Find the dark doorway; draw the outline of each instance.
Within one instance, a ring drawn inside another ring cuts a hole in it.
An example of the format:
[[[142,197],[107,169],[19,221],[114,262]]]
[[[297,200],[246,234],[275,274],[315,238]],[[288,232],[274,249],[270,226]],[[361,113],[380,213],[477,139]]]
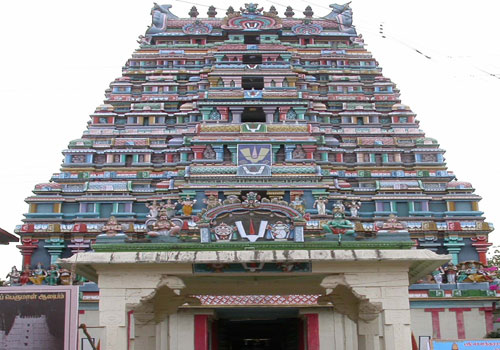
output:
[[[244,43],[247,44],[259,44],[260,42],[260,37],[256,35],[244,35]]]
[[[241,122],[244,123],[256,123],[260,122],[265,123],[266,121],[266,117],[262,107],[245,107],[241,117]]]
[[[125,160],[126,158],[125,165],[128,166],[132,166],[133,160],[133,156],[131,155],[126,155],[126,156]]]
[[[397,216],[402,217],[408,217],[409,215],[409,206],[408,202],[396,202],[396,204]]]
[[[219,345],[218,350],[299,350],[299,333],[301,329],[300,324],[300,319],[296,318],[280,318],[276,319],[254,320],[232,320],[222,319],[218,321],[218,333]]]
[[[258,54],[247,54],[243,55],[243,64],[262,64],[262,55]]]
[[[258,90],[262,90],[264,87],[264,78],[262,77],[242,77],[242,86],[244,90],[253,90],[251,89]]]

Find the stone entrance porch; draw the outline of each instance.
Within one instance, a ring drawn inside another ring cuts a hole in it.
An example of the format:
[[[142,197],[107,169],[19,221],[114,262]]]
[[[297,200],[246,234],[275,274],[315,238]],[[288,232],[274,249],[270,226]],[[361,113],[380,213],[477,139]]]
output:
[[[165,350],[216,350],[212,337],[214,325],[220,316],[217,310],[223,306],[203,302],[203,296],[231,296],[254,295],[282,296],[295,295],[314,296],[317,300],[315,304],[296,305],[264,304],[251,306],[265,310],[274,307],[297,309],[297,318],[303,323],[303,341],[309,350],[392,350],[411,349],[410,313],[408,295],[409,284],[449,260],[449,256],[438,255],[428,250],[263,250],[259,251],[208,251],[81,253],[64,260],[62,264],[76,264],[77,272],[98,283],[100,290],[100,325],[105,328],[104,350],[126,349]],[[242,305],[228,303],[223,308],[236,308]]]

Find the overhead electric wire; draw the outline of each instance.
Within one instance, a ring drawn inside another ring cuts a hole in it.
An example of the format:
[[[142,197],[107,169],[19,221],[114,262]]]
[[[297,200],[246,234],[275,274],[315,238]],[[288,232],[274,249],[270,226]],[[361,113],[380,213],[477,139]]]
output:
[[[416,47],[416,45],[412,45],[401,39],[390,34],[387,34],[385,30],[384,24],[383,22],[379,24],[379,33],[380,37],[394,41],[406,47],[427,59],[435,61],[433,57],[425,53],[425,50]],[[500,79],[500,74],[495,74],[469,63],[469,65],[475,69],[496,79]],[[268,2],[284,8],[289,8],[300,13],[301,10],[296,9],[288,5],[286,5],[274,0],[265,0]],[[345,25],[337,20],[323,17],[317,17],[311,17],[315,19],[327,21],[340,25]],[[212,6],[186,0],[173,0],[176,1],[186,3],[198,6],[207,7]],[[299,0],[299,1],[325,9],[332,10],[328,8],[322,5],[317,4],[307,0]],[[431,50],[443,57],[457,59],[452,56],[443,54],[431,49]],[[362,32],[369,32],[373,33],[375,32],[366,28]],[[214,8],[221,11],[228,11],[226,9],[215,7]],[[352,15],[344,14],[344,16],[352,19]],[[351,28],[358,29],[355,25],[351,24]],[[372,22],[372,25],[376,23]]]

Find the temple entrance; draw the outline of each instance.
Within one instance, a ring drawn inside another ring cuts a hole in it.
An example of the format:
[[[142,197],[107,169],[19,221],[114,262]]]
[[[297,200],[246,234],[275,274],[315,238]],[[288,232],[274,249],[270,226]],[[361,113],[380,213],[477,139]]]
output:
[[[241,122],[244,123],[256,123],[260,122],[265,123],[266,121],[266,116],[262,108],[263,107],[245,107],[243,113],[242,112]]]
[[[218,346],[213,348],[219,350],[301,350],[304,348],[300,344],[304,338],[300,335],[303,330],[302,321],[298,316],[298,311],[295,309],[276,309],[272,310],[254,309],[240,309],[236,310],[228,310],[218,311],[217,314],[226,317],[217,319],[214,330],[217,334],[218,342]]]

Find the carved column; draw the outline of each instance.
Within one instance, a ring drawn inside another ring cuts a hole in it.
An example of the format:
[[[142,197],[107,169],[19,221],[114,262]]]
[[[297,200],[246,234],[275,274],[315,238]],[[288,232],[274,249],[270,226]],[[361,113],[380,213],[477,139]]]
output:
[[[22,238],[21,240],[22,244],[20,245],[15,246],[22,251],[21,252],[21,253],[23,257],[23,261],[22,266],[31,265],[31,258],[34,251],[34,250],[38,248],[38,243],[40,242],[36,239],[28,238]]]
[[[273,123],[274,115],[274,113],[276,109],[276,107],[263,107],[263,110],[266,116],[266,124],[269,124]]]
[[[273,164],[277,163],[276,162],[276,157],[278,150],[279,152],[280,146],[279,144],[272,144],[272,153],[273,151],[272,158]]]
[[[476,235],[476,237],[472,237],[471,240],[473,242],[472,245],[476,250],[477,251],[479,256],[479,260],[482,264],[487,265],[487,258],[486,254],[488,249],[492,244],[493,243],[488,242],[488,236],[486,235]]]
[[[358,329],[358,350],[381,350],[380,345],[379,332],[380,334],[379,326],[379,322],[378,318],[368,322],[362,321],[358,321],[357,325]]]
[[[291,161],[293,158],[293,151],[294,151],[296,146],[294,145],[285,145],[285,160],[287,161]]]
[[[191,148],[194,153],[194,159],[196,160],[203,159],[203,153],[206,147],[206,145],[192,145]]]
[[[235,145],[227,145],[228,149],[231,153],[231,159],[233,163],[233,164],[237,164],[237,146]]]
[[[458,236],[459,235],[450,235],[444,239],[444,241],[443,246],[447,248],[448,252],[452,255],[452,261],[454,265],[458,264],[458,255],[465,244],[463,242],[463,238]]]
[[[60,257],[65,247],[64,243],[64,239],[60,238],[52,238],[44,240],[46,241],[44,246],[47,250],[50,255],[50,264],[55,264]]]
[[[325,290],[325,296],[321,296],[318,300],[319,304],[329,301],[333,303],[335,310],[358,322],[358,345],[361,350],[392,350],[411,349],[411,338],[409,301],[408,288],[409,284],[408,277],[408,267],[389,267],[380,274],[364,272],[354,273],[355,272],[326,276],[320,284]]]
[[[306,154],[306,159],[313,160],[314,158],[314,151],[316,150],[317,146],[315,145],[302,145],[302,147]]]
[[[213,150],[216,152],[216,159],[220,161],[223,161],[224,152],[223,147],[223,145],[212,145]]]
[[[221,120],[224,121],[228,121],[229,119],[229,107],[217,107],[218,112],[221,114]]]
[[[232,107],[230,108],[232,115],[233,118],[232,122],[236,124],[241,123],[241,116],[243,111],[243,107]]]
[[[279,121],[281,122],[286,120],[286,118],[287,114],[290,109],[290,107],[279,107]]]

